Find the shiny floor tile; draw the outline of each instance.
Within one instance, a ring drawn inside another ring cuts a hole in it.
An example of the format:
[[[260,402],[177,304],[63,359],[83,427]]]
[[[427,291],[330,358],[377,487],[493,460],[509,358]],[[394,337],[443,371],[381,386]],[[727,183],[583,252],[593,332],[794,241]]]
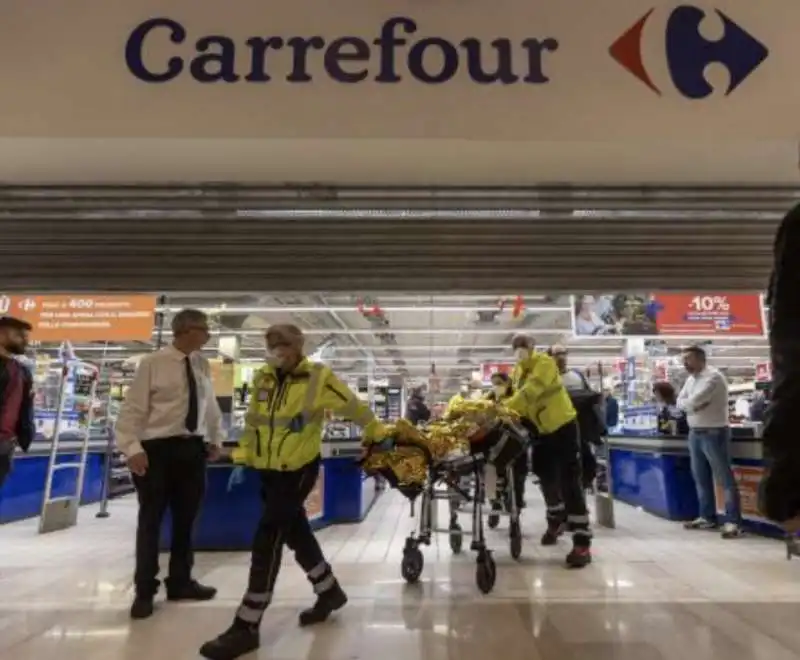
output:
[[[482,596],[475,586],[475,558],[469,553],[454,557],[444,536],[425,549],[426,565],[421,583],[406,586],[398,571],[404,539],[412,525],[404,500],[392,492],[380,499],[364,524],[333,527],[319,533],[326,552],[351,600],[336,619],[313,630],[297,628],[296,613],[312,599],[307,582],[287,552],[275,598],[262,627],[262,649],[252,657],[276,660],[457,660],[515,659],[592,660],[787,660],[800,658],[800,561],[786,562],[781,543],[756,537],[724,542],[715,534],[688,531],[618,503],[617,530],[597,530],[595,563],[584,571],[571,572],[562,567],[567,541],[556,549],[538,546],[544,508],[534,496],[524,515],[526,535],[522,561],[511,561],[503,528],[489,533],[498,566],[497,586],[490,596]],[[217,600],[199,604],[160,604],[156,616],[147,621],[131,623],[127,615],[131,589],[135,501],[113,501],[109,519],[95,519],[93,509],[83,509],[77,528],[40,537],[33,521],[0,527],[0,656],[1,660],[82,659],[178,660],[195,657],[198,644],[227,626],[246,583],[247,554],[219,553],[198,555],[197,577],[220,588]]]

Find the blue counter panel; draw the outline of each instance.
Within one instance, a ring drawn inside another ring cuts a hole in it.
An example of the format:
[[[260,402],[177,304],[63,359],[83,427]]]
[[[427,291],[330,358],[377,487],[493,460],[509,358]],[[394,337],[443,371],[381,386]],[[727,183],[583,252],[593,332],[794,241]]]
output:
[[[671,520],[691,520],[698,515],[698,503],[688,455],[677,455],[637,450],[616,449],[612,447],[610,451],[610,465],[613,495],[616,499]]]
[[[235,466],[217,464],[209,467],[206,495],[195,529],[194,544],[197,551],[248,551],[251,547],[253,538],[261,513],[260,479],[257,471],[248,469],[243,472],[243,481],[232,485],[230,479]],[[362,521],[378,496],[373,478],[367,479],[352,458],[331,458],[323,460],[319,484],[322,489],[322,512],[311,519],[311,527],[318,528],[331,524]],[[171,519],[168,511],[161,531],[161,548],[167,551],[171,542]]]
[[[375,479],[366,477],[358,464],[350,457],[333,457],[323,460],[325,472],[325,517],[328,523],[352,523],[362,521],[367,515],[377,496]]]
[[[13,468],[0,492],[0,524],[17,520],[38,516],[42,505],[49,455],[36,455],[28,456],[19,453],[14,459]],[[90,453],[87,458],[87,464],[82,497],[82,504],[97,502],[101,498],[104,473],[105,453]],[[58,470],[54,475],[52,497],[68,496],[76,492],[78,473],[77,469]],[[58,462],[78,462],[79,454],[69,453],[58,455]]]

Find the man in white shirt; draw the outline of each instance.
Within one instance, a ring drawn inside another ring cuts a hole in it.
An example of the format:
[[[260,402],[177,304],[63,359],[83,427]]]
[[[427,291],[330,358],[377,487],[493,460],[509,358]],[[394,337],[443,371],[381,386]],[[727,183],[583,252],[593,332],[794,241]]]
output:
[[[136,542],[135,598],[131,610],[131,617],[137,619],[148,618],[153,612],[153,601],[159,585],[157,580],[160,530],[165,510],[170,507],[172,519],[172,543],[168,576],[165,581],[168,600],[211,600],[216,594],[216,589],[199,584],[191,575],[193,565],[192,530],[205,490],[206,460],[218,458],[223,440],[222,417],[212,388],[209,363],[198,353],[209,340],[208,319],[202,311],[187,309],[178,313],[172,320],[173,344],[143,358],[125,398],[115,429],[117,445],[126,456],[138,494],[139,508]]]
[[[687,529],[715,529],[719,527],[715,494],[715,481],[722,486],[725,497],[726,520],[722,528],[722,538],[738,538],[741,534],[741,511],[740,496],[731,465],[731,434],[729,424],[728,399],[728,384],[723,375],[716,369],[707,364],[705,350],[696,346],[685,349],[683,357],[684,364],[689,376],[678,397],[678,407],[686,413],[689,426],[689,444],[691,467],[699,502],[699,518],[686,524]]]

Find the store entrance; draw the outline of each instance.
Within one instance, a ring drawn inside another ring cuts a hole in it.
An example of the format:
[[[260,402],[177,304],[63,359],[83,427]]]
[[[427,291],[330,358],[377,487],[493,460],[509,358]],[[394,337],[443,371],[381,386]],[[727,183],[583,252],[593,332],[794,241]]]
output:
[[[692,500],[686,437],[674,437],[677,429],[662,428],[653,389],[656,382],[671,382],[677,390],[686,377],[681,351],[688,343],[703,346],[711,365],[722,370],[731,384],[730,416],[741,437],[734,453],[742,490],[750,494],[760,477],[761,449],[750,405],[770,378],[761,295],[707,290],[679,294],[654,291],[565,294],[527,291],[457,294],[451,292],[346,294],[324,291],[286,294],[172,291],[154,295],[103,294],[6,296],[7,311],[32,322],[36,342],[30,358],[36,376],[39,437],[30,454],[20,458],[17,471],[29,488],[42,489],[54,431],[54,396],[65,360],[95,365],[100,375],[98,399],[90,404],[71,390],[69,415],[62,417],[64,448],[76,452],[91,404],[93,415],[83,501],[105,498],[107,477],[112,496],[130,492],[129,476],[108,435],[141,357],[171,342],[170,321],[181,308],[201,309],[208,315],[213,333],[203,355],[210,361],[213,387],[233,444],[242,433],[255,371],[266,363],[264,332],[272,324],[293,324],[303,331],[307,357],[326,364],[387,423],[405,417],[411,396],[421,391],[433,418],[440,417],[455,394],[480,397],[491,390],[493,373],[508,373],[514,365],[512,338],[521,334],[533,338],[539,350],[561,346],[570,379],[616,401],[617,415],[606,420],[618,461],[600,473],[596,488],[605,488],[617,498],[671,519],[689,516]],[[326,458],[332,461],[309,505],[319,523],[361,520],[376,496],[375,483],[363,481],[352,460],[360,453],[360,429],[334,417],[326,424]],[[248,546],[252,529],[236,528],[236,516],[221,515],[217,508],[207,545],[233,542]],[[237,493],[243,497],[237,506],[257,506],[257,492],[249,499],[236,489],[229,470],[208,482],[223,503]],[[27,517],[38,512],[8,505],[0,508],[10,518]],[[333,487],[345,489],[328,501],[326,491]],[[15,502],[41,502],[39,494]],[[657,469],[664,479],[651,480]]]

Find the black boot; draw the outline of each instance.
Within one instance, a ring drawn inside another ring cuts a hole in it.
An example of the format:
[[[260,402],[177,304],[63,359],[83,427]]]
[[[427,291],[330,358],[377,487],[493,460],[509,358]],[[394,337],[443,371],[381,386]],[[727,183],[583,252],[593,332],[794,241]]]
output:
[[[314,606],[300,613],[299,618],[299,622],[300,626],[307,626],[321,623],[327,620],[330,614],[342,608],[347,602],[347,596],[337,581],[333,587],[325,591],[318,595],[317,600]]]
[[[154,600],[153,596],[136,595],[132,604],[130,611],[130,618],[138,620],[149,618],[154,613]]]
[[[586,567],[591,563],[592,557],[590,547],[586,546],[581,546],[575,545],[567,556],[566,561],[568,567],[577,569]]]
[[[237,620],[230,628],[216,638],[203,644],[198,653],[209,660],[233,660],[258,649],[260,645],[260,638],[258,628],[244,623]]]
[[[199,584],[196,580],[192,580],[187,583],[180,585],[175,585],[167,581],[167,599],[171,601],[206,601],[211,600],[216,596],[217,592],[216,588]]]
[[[562,523],[550,522],[548,524],[548,528],[541,538],[541,546],[552,546],[557,544],[558,540],[564,532],[566,526]]]

